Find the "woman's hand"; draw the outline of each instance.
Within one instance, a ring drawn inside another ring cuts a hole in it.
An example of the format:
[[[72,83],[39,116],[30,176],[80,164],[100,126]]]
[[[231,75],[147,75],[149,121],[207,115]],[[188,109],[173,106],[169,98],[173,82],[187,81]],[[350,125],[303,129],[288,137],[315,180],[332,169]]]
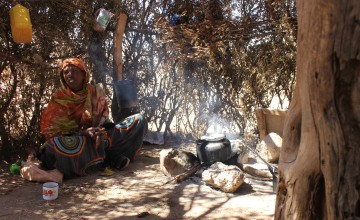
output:
[[[98,138],[99,141],[105,140],[107,137],[106,130],[104,128],[94,127],[91,127],[87,128],[87,129],[83,131],[83,135],[89,136],[90,137],[95,140]]]

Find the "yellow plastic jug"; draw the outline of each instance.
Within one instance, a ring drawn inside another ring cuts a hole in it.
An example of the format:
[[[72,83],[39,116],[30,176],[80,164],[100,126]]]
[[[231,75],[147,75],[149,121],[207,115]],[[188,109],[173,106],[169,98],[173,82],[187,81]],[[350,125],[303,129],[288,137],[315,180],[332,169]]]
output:
[[[30,43],[32,40],[32,25],[30,19],[29,10],[25,7],[19,4],[16,4],[15,6],[10,9],[10,21],[12,36],[15,43]]]

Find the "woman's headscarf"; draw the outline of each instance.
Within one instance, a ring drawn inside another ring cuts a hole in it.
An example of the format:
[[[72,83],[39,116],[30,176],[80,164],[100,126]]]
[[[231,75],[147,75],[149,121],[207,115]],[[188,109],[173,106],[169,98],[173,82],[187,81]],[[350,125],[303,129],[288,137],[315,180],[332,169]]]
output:
[[[40,128],[41,133],[45,135],[46,139],[56,136],[77,132],[81,129],[85,129],[92,126],[97,127],[102,119],[103,118],[108,120],[109,112],[105,97],[105,93],[100,84],[94,85],[89,83],[89,79],[90,77],[88,71],[84,62],[76,58],[71,58],[63,61],[60,67],[60,75],[61,87],[55,92],[43,113]],[[63,69],[69,65],[73,65],[84,71],[84,82],[83,89],[76,93],[69,88],[66,83],[63,76]]]
[[[65,59],[62,63],[60,67],[60,77],[61,85],[68,88],[68,86],[67,86],[64,78],[63,71],[66,66],[71,65],[75,66],[84,72],[84,80],[83,89],[86,89],[86,86],[89,82],[89,77],[90,79],[89,73],[86,66],[83,61],[77,58],[68,58],[70,59]]]

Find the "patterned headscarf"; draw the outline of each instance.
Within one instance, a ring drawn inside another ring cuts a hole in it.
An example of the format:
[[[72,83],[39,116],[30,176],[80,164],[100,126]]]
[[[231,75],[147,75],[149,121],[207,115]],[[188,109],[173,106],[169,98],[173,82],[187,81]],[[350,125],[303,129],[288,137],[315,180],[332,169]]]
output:
[[[67,87],[63,74],[63,71],[66,66],[71,65],[75,66],[84,72],[85,76],[84,82],[83,89],[86,89],[86,85],[90,82],[89,81],[90,76],[86,66],[83,61],[77,58],[69,58],[64,60],[60,67],[60,79],[62,86]]]
[[[71,58],[63,61],[60,67],[60,75],[61,87],[57,89],[44,111],[42,116],[40,128],[41,133],[45,135],[46,139],[56,136],[67,134],[75,133],[82,129],[85,129],[89,127],[98,127],[105,119],[109,122],[109,112],[108,105],[105,98],[105,93],[101,85],[102,84],[89,84],[89,74],[84,62],[76,58]],[[63,69],[68,65],[73,65],[82,70],[85,74],[83,89],[81,91],[74,93],[67,85],[63,76]]]

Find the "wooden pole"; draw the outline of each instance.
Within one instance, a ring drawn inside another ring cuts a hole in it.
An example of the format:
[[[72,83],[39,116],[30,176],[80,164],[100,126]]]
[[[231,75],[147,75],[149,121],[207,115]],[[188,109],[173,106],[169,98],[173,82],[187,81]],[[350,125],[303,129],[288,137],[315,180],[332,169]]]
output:
[[[123,13],[122,12],[119,16],[114,36],[114,59],[115,69],[118,81],[121,81],[123,77],[122,76],[122,45],[125,28],[127,19],[127,15]]]

